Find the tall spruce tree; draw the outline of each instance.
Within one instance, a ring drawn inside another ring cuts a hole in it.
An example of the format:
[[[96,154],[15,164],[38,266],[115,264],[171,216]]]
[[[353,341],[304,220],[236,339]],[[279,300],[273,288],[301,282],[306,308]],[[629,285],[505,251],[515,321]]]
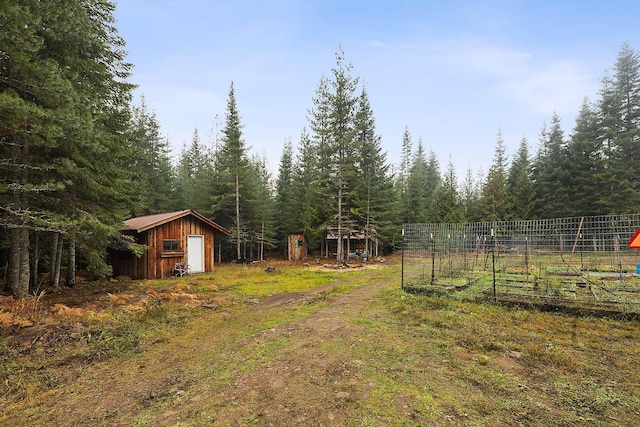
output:
[[[438,213],[438,209],[436,201],[436,194],[442,183],[442,176],[439,161],[434,151],[430,150],[427,162],[427,178],[426,182],[427,208],[427,215],[428,221],[433,222],[439,221]]]
[[[461,222],[464,217],[463,209],[458,188],[456,172],[451,157],[444,175],[441,184],[437,189],[434,197],[438,212],[438,222],[453,223]]]
[[[375,121],[366,90],[363,88],[359,97],[355,122],[357,153],[356,161],[359,171],[359,177],[355,182],[355,208],[351,210],[356,214],[359,229],[363,230],[366,244],[365,251],[371,255],[370,240],[379,241],[382,236],[390,237],[394,231],[391,226],[392,222],[390,216],[394,203],[392,182],[389,173],[389,167],[386,162],[386,154],[382,150],[380,138],[376,133]]]
[[[298,207],[294,200],[294,189],[293,185],[294,179],[293,150],[292,142],[290,140],[285,142],[280,159],[278,174],[275,186],[275,192],[274,209],[278,214],[278,219],[275,231],[275,236],[279,249],[285,253],[287,249],[287,237],[290,232],[300,231],[300,210],[296,210]]]
[[[194,209],[204,214],[208,214],[210,210],[207,195],[205,188],[208,183],[208,179],[210,176],[210,161],[206,149],[201,141],[197,127],[193,132],[191,140],[189,144],[183,144],[176,167],[176,176],[175,180],[176,190],[176,194],[175,201],[178,209]]]
[[[600,132],[604,140],[604,148],[607,158],[607,174],[605,184],[609,191],[604,195],[607,212],[616,212],[621,213],[636,212],[640,207],[640,168],[637,164],[640,159],[640,87],[640,61],[638,53],[633,50],[628,43],[624,43],[618,55],[614,68],[614,76],[612,81],[604,78],[601,93],[600,112],[601,116],[600,127]]]
[[[406,126],[402,136],[402,143],[400,164],[397,182],[397,196],[400,204],[399,211],[402,218],[402,222],[409,222],[409,218],[410,204],[408,196],[408,179],[409,173],[412,163],[412,148],[411,135],[409,130]]]
[[[103,258],[109,237],[118,236],[118,229],[126,212],[124,205],[128,197],[127,144],[124,136],[128,120],[128,106],[132,86],[126,82],[131,66],[125,62],[124,43],[114,27],[114,3],[101,0],[46,2],[23,0],[2,4],[3,29],[0,33],[0,155],[4,165],[0,185],[1,212],[0,223],[11,235],[11,251],[7,285],[16,293],[26,293],[29,288],[29,230],[50,231],[75,242],[89,268],[101,273],[109,272]]]
[[[300,194],[300,185],[304,183],[298,179],[303,178],[306,186],[302,215],[306,235],[313,247],[320,244],[327,232],[329,227],[328,220],[331,216],[332,206],[330,202],[334,197],[329,192],[329,182],[332,172],[332,162],[330,140],[330,85],[328,77],[322,76],[312,99],[313,106],[309,112],[308,119],[310,132],[303,131],[300,141],[296,180],[297,194]]]
[[[160,125],[154,113],[148,111],[145,99],[143,96],[140,104],[133,107],[129,135],[129,139],[132,149],[130,169],[133,173],[132,185],[135,189],[135,194],[130,207],[132,216],[147,215],[177,209],[175,205],[174,176],[173,166],[170,159],[170,149],[168,140],[160,135]]]
[[[507,178],[507,192],[509,199],[509,213],[507,216],[515,220],[526,220],[531,218],[534,207],[535,192],[532,178],[531,161],[529,153],[529,146],[526,137],[523,137],[520,142],[519,148],[510,165]]]
[[[350,76],[351,65],[344,62],[344,53],[341,49],[336,55],[336,66],[332,69],[333,79],[329,82],[332,89],[329,96],[330,104],[329,120],[330,124],[330,137],[329,141],[331,164],[331,172],[327,184],[334,202],[333,209],[333,218],[329,218],[330,227],[334,229],[339,243],[337,247],[337,260],[346,260],[346,255],[350,250],[342,245],[343,237],[349,235],[354,228],[355,220],[351,212],[355,207],[355,190],[357,175],[356,163],[357,149],[355,141],[356,131],[354,126],[357,100],[355,93],[359,79]],[[351,240],[346,238],[347,246]]]
[[[506,167],[506,161],[505,146],[501,131],[499,131],[496,141],[495,151],[493,161],[488,173],[482,189],[482,195],[480,201],[480,209],[483,221],[500,221],[506,219],[509,209],[509,203],[507,195]]]
[[[640,207],[640,87],[640,55],[625,41],[617,58],[615,65],[616,86],[620,100],[620,121],[621,125],[618,139],[621,155],[627,167],[619,169],[624,172],[622,179],[628,181],[634,196],[632,200],[627,200],[627,206],[630,207],[629,211],[636,212]]]
[[[249,168],[248,150],[242,135],[242,126],[235,96],[234,84],[231,82],[227,103],[225,119],[225,126],[223,130],[222,144],[216,158],[216,183],[214,190],[212,209],[212,215],[220,220],[222,225],[230,229],[232,241],[235,245],[236,258],[241,260],[243,253],[242,247],[249,240],[248,215],[251,201],[247,181],[247,175]]]
[[[469,167],[462,182],[460,192],[463,215],[463,220],[467,222],[475,222],[480,221],[479,206],[482,179],[474,180],[472,169]]]
[[[408,210],[406,220],[409,223],[422,223],[431,222],[432,218],[429,214],[430,204],[432,200],[429,191],[431,185],[429,181],[429,168],[421,139],[420,139],[413,157],[412,162],[407,179],[407,188]]]
[[[303,129],[300,136],[297,153],[293,167],[292,200],[291,212],[295,212],[296,225],[289,231],[302,231],[308,240],[311,247],[315,248],[319,247],[323,237],[323,229],[322,224],[326,216],[327,206],[323,196],[320,178],[320,165],[325,162],[318,154],[318,147],[311,138],[307,130]]]
[[[357,156],[356,133],[354,124],[357,104],[356,90],[358,85],[358,80],[350,75],[351,65],[344,62],[344,53],[341,49],[336,55],[336,65],[332,70],[332,79],[322,77],[313,100],[314,106],[310,113],[309,122],[312,133],[311,137],[315,152],[318,157],[315,181],[321,197],[314,201],[315,205],[306,207],[313,213],[311,221],[321,223],[319,227],[314,227],[313,234],[318,237],[327,232],[335,233],[338,242],[336,256],[338,260],[345,260],[345,249],[341,243],[344,236],[351,232],[355,224],[355,219],[352,214],[352,209],[356,208],[354,188],[357,175],[356,160]]]
[[[250,164],[250,172],[248,181],[250,188],[251,208],[249,212],[250,218],[249,223],[251,247],[249,258],[264,261],[265,251],[275,249],[277,242],[275,237],[276,233],[272,177],[265,156],[256,156],[251,157]],[[278,219],[281,213],[279,211]]]
[[[569,167],[567,191],[571,208],[570,216],[600,215],[609,211],[602,201],[602,192],[606,187],[603,182],[606,175],[605,160],[603,156],[602,140],[598,134],[597,113],[589,101],[585,98],[576,119],[576,123],[567,145],[567,163]]]
[[[536,159],[535,191],[537,204],[536,209],[537,215],[542,218],[550,218],[568,216],[570,209],[568,191],[569,169],[566,143],[559,116],[554,112],[550,128],[541,132],[541,152]]]

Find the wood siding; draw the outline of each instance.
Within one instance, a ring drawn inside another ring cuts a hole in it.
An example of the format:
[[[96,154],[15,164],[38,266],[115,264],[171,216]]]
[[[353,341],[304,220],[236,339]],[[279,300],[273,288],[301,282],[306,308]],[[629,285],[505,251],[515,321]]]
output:
[[[296,261],[301,260],[307,257],[307,244],[305,236],[302,234],[288,234],[288,257],[289,261]]]
[[[188,254],[187,239],[189,235],[204,236],[204,256],[203,263],[205,272],[211,272],[214,268],[214,228],[192,215],[188,215],[160,225],[136,235],[136,241],[149,246],[148,250],[139,258],[129,253],[121,251],[110,251],[111,264],[114,269],[114,276],[126,276],[135,279],[153,279],[169,277],[173,274],[174,263],[179,262],[188,263]],[[163,252],[162,240],[176,240],[180,242],[179,251]]]

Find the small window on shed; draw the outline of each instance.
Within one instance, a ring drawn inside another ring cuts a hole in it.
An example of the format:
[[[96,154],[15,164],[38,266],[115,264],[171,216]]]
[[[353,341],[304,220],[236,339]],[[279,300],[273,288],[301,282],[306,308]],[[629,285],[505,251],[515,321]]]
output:
[[[178,240],[163,240],[162,243],[162,251],[165,252],[175,252],[180,251],[180,241]]]

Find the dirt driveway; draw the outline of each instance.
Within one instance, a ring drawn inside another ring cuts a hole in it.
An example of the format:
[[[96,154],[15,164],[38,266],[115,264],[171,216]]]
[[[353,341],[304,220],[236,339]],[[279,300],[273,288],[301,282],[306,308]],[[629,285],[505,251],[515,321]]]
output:
[[[72,383],[52,390],[48,396],[40,396],[29,403],[33,409],[16,418],[6,420],[11,425],[48,426],[213,425],[307,426],[388,425],[388,420],[376,415],[368,400],[373,393],[385,393],[375,374],[380,362],[369,359],[388,353],[383,349],[393,347],[393,332],[384,326],[384,310],[379,298],[384,288],[397,285],[377,278],[378,273],[374,270],[360,277],[360,285],[345,290],[341,273],[336,283],[307,293],[284,293],[245,302],[228,310],[206,312],[180,328],[177,335],[160,335],[138,355],[122,360],[96,363],[70,374],[76,376]],[[401,396],[388,396],[397,401],[398,411],[411,419],[411,410]]]

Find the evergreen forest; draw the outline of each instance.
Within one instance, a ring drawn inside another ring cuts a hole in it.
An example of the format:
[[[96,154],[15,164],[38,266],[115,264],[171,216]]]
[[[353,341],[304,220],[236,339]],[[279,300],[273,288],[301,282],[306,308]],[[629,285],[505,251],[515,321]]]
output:
[[[353,71],[341,47],[328,74],[322,76],[310,98],[306,127],[284,143],[279,164],[272,170],[264,157],[251,153],[250,142],[244,139],[241,106],[237,105],[234,84],[230,82],[226,107],[216,132],[204,139],[197,128],[179,153],[171,153],[171,143],[162,133],[161,124],[144,98],[133,103],[132,69],[113,16],[116,3],[104,0],[69,0],[50,2],[20,0],[1,3],[0,10],[0,232],[0,255],[7,291],[17,294],[38,292],[40,273],[49,272],[47,285],[60,286],[61,269],[65,271],[66,285],[73,286],[77,267],[105,276],[111,273],[105,257],[107,247],[126,247],[139,254],[143,249],[119,234],[121,224],[128,218],[192,208],[232,232],[223,245],[223,259],[262,259],[267,255],[286,257],[287,235],[292,231],[303,232],[315,252],[328,232],[340,237],[356,230],[376,240],[389,252],[400,244],[402,223],[490,221],[633,213],[640,211],[640,55],[627,43],[623,43],[610,72],[604,72],[596,100],[584,99],[574,124],[563,124],[553,111],[534,142],[523,137],[515,154],[507,153],[501,132],[497,128],[493,160],[485,172],[469,170],[459,178],[450,158],[445,165],[407,128],[399,130],[398,141],[384,141],[403,147],[399,165],[390,164],[383,149],[366,85]],[[345,259],[339,246],[337,259]]]

